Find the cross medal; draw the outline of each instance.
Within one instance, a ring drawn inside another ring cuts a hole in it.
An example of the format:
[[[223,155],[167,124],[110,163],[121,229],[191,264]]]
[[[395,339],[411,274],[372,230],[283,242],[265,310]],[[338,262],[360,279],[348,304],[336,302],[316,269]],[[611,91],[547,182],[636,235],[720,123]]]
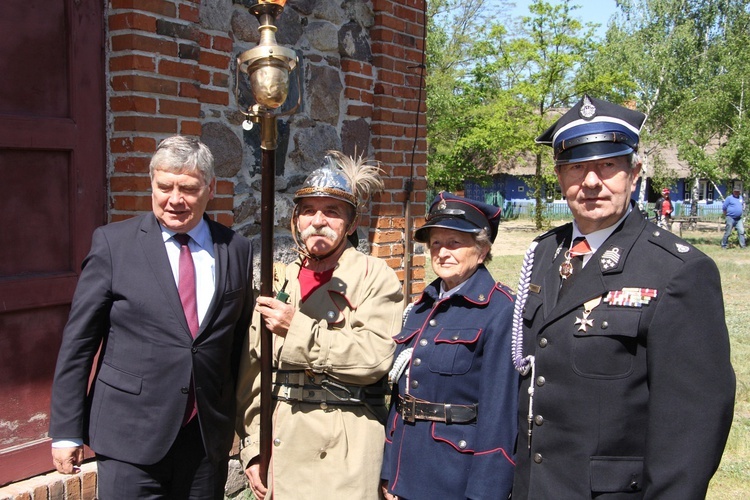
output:
[[[575,321],[575,325],[579,325],[578,331],[586,332],[588,327],[593,327],[593,319],[588,319],[589,316],[593,309],[599,305],[602,300],[601,296],[593,299],[583,304],[584,310],[581,317],[576,317]]]

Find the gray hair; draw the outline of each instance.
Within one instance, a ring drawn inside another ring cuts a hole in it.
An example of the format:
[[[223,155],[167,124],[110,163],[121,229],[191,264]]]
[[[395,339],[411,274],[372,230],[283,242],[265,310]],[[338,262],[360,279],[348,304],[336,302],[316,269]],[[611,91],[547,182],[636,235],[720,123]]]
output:
[[[158,146],[150,162],[149,169],[150,177],[153,181],[155,171],[159,170],[174,173],[190,173],[199,172],[203,177],[206,184],[210,184],[214,179],[214,158],[208,147],[197,138],[175,135],[162,140]]]
[[[492,259],[492,252],[491,254],[492,243],[489,232],[485,229],[482,229],[479,233],[473,234],[475,243],[478,250],[482,250],[487,247],[487,255],[486,255],[483,263],[485,264],[489,263]]]

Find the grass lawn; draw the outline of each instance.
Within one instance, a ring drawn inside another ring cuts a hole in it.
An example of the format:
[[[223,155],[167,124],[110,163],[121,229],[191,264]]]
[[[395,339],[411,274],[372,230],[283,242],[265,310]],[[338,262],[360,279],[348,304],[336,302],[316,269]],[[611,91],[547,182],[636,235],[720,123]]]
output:
[[[720,269],[725,305],[727,326],[730,334],[732,362],[737,378],[736,402],[733,425],[720,467],[710,485],[707,500],[750,498],[750,250],[742,250],[736,247],[736,232],[730,242],[735,241],[735,247],[724,251],[720,247],[721,233],[714,227],[683,233],[685,239],[714,259]],[[526,230],[500,232],[493,252],[495,256],[488,266],[495,279],[504,283],[516,291],[519,272],[525,249],[538,232]],[[435,278],[427,258],[425,279],[428,283]],[[496,250],[510,245],[516,250],[501,252]],[[517,244],[519,239],[524,240],[521,245]]]

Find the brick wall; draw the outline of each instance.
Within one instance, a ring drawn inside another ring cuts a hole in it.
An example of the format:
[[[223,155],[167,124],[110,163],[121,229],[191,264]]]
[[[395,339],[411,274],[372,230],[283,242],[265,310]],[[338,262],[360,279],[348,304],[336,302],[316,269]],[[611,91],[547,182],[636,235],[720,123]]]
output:
[[[368,238],[372,254],[384,258],[404,278],[405,197],[409,178],[414,177],[410,227],[421,224],[425,201],[426,145],[424,137],[424,93],[419,93],[423,40],[423,0],[400,0],[350,1],[339,7],[328,1],[290,1],[278,22],[278,42],[295,49],[301,58],[300,69],[303,73],[302,107],[294,116],[280,120],[277,191],[276,222],[280,240],[289,246],[288,229],[291,212],[290,196],[307,173],[319,165],[325,150],[332,148],[367,156],[382,162],[387,191],[373,198],[370,215],[360,220],[360,235]],[[235,56],[257,44],[257,21],[245,8],[230,1],[167,0],[110,0],[108,16],[108,52],[109,220],[116,221],[150,209],[148,162],[159,140],[174,133],[202,136],[217,158],[217,194],[208,208],[211,217],[254,239],[259,233],[259,172],[258,129],[244,133],[240,126],[242,119],[234,94]],[[413,256],[412,293],[422,291],[424,256]]]

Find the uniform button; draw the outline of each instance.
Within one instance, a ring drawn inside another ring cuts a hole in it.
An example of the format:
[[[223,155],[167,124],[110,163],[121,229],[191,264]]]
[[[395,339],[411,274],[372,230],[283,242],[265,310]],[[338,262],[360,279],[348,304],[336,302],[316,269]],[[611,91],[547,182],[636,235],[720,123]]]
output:
[[[411,383],[411,387],[415,389],[419,387],[419,382],[417,380],[413,380]]]
[[[182,394],[188,394],[189,392],[189,388],[187,387],[183,387],[180,389]]]
[[[544,421],[544,420],[543,416],[539,415],[536,415],[534,418],[534,423],[538,426],[539,426],[543,425]]]
[[[334,311],[328,311],[327,316],[328,319],[331,320],[335,319],[336,315]]]
[[[607,329],[608,327],[608,322],[606,321],[602,321],[601,324],[601,329]]]
[[[197,353],[198,351],[198,347],[192,347],[191,351],[193,352],[191,353]]]
[[[460,440],[458,443],[458,447],[461,449],[465,449],[467,446],[467,442],[464,440]]]
[[[457,334],[455,334],[451,336],[451,339],[455,341],[459,339],[459,335]]]
[[[413,362],[414,365],[416,366],[420,366],[421,364],[421,359],[419,358],[415,358]]]
[[[535,453],[534,456],[534,462],[538,464],[542,463],[543,459],[542,455],[539,453]]]
[[[541,376],[539,376],[536,381],[536,385],[540,387],[544,385],[546,382],[546,381],[545,377]]]
[[[548,342],[548,340],[544,337],[539,340],[539,346],[543,348],[547,346]]]
[[[437,321],[434,319],[432,319],[429,321],[429,325],[433,327],[435,327],[437,325]]]
[[[324,410],[326,410],[328,407],[327,403],[323,402],[321,403],[320,404],[320,408]]]
[[[428,343],[429,342],[425,339],[421,339],[419,343],[421,347],[422,345],[423,347],[427,345]]]
[[[273,442],[274,446],[279,446],[281,444],[281,440],[279,438],[275,438]]]
[[[638,482],[636,480],[632,480],[630,484],[629,483],[629,488],[634,491],[638,490],[639,486]]]

